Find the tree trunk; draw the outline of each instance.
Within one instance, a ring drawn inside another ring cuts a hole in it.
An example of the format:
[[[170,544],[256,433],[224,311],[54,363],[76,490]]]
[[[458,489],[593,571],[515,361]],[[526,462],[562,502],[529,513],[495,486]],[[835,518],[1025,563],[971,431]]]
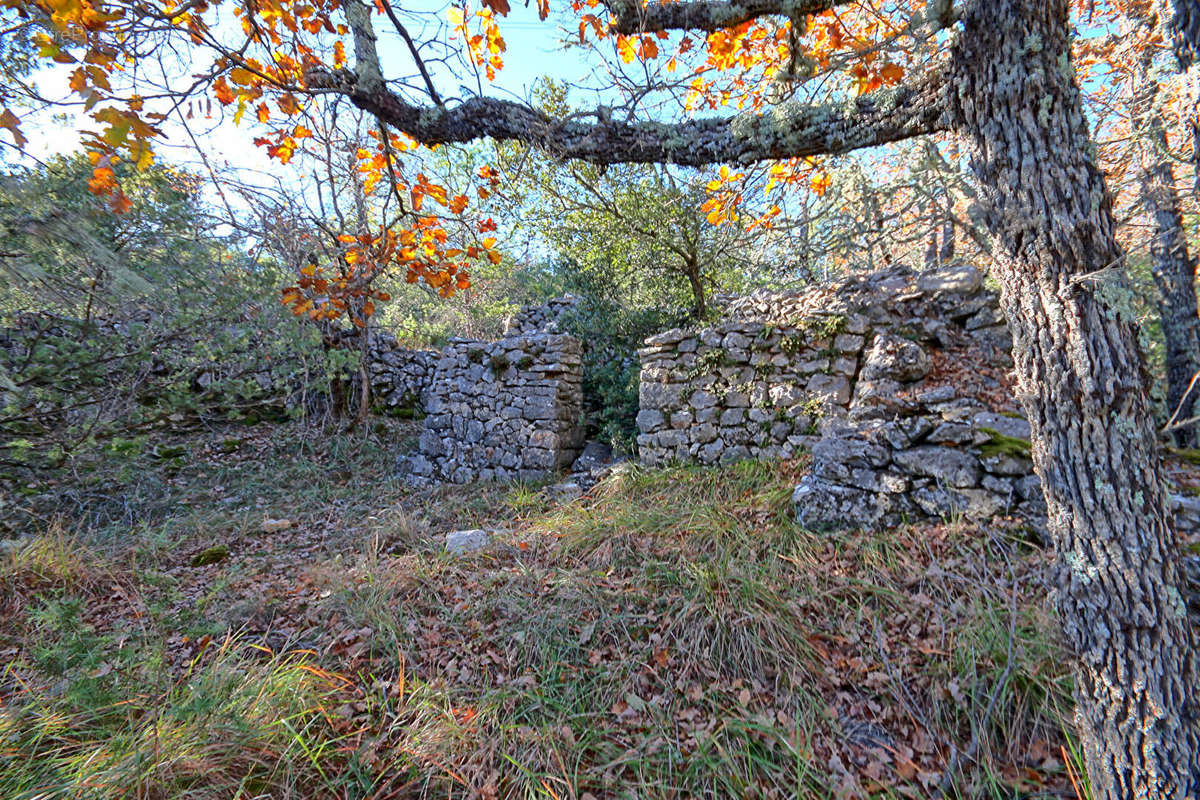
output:
[[[693,312],[696,320],[704,320],[707,310],[706,297],[699,266],[697,261],[693,259],[685,264],[685,270],[693,296]]]
[[[1034,463],[1043,484],[1056,560],[1052,591],[1067,644],[1075,656],[1078,731],[1096,798],[1186,798],[1200,791],[1200,671],[1180,589],[1179,558],[1169,521],[1142,361],[1127,308],[1130,296],[1123,255],[1114,238],[1111,199],[1091,153],[1078,88],[1069,61],[1067,0],[995,0],[968,6],[961,42],[954,55],[955,110],[971,147],[986,221],[995,238],[995,272],[1002,291],[1002,306],[1012,328],[1018,388],[1032,426]]]
[[[1157,83],[1149,76],[1148,54],[1138,60],[1135,88],[1131,100],[1131,118],[1138,141],[1140,162],[1139,177],[1141,202],[1154,223],[1150,249],[1152,273],[1159,292],[1159,306],[1166,352],[1168,415],[1176,415],[1178,420],[1188,420],[1200,413],[1200,389],[1190,387],[1200,368],[1200,325],[1195,288],[1195,265],[1189,255],[1163,121],[1156,102]],[[1172,432],[1177,445],[1194,448],[1197,441],[1196,426],[1192,425]]]
[[[950,199],[947,198],[948,207],[945,218],[943,222],[941,247],[939,254],[939,261],[941,265],[946,265],[953,261],[955,253],[955,224],[951,210],[949,207]]]
[[[1200,58],[1200,4],[1195,0],[1172,0],[1173,13],[1170,24],[1173,48],[1181,72],[1187,72]],[[1194,193],[1200,200],[1200,111],[1194,107],[1189,122],[1193,143]]]

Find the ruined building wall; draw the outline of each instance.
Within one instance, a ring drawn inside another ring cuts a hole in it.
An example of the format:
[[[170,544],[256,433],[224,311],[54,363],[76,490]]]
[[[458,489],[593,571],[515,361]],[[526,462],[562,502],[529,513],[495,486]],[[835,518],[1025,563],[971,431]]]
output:
[[[566,335],[545,333],[511,337],[494,342],[456,340],[442,350],[437,361],[432,382],[422,398],[426,416],[416,452],[401,459],[401,470],[412,483],[489,481],[539,478],[571,464],[583,446],[582,393],[582,348],[579,340]]]
[[[851,398],[851,388],[868,325],[863,317],[834,314],[808,317],[801,326],[738,320],[693,333],[678,328],[649,338],[639,352],[642,368],[639,390],[638,447],[643,464],[655,465],[678,461],[707,464],[747,458],[788,458],[795,454],[814,431],[817,420],[833,407],[845,409]]]
[[[708,464],[744,458],[788,458],[804,450],[813,453],[812,469],[795,492],[798,516],[804,524],[876,525],[923,517],[963,516],[983,519],[1006,513],[1037,520],[1044,516],[1040,490],[1029,458],[1028,427],[999,379],[990,381],[1000,393],[982,397],[970,387],[954,385],[953,374],[1004,373],[1011,341],[999,315],[997,295],[984,287],[981,272],[967,265],[924,274],[898,267],[813,290],[784,293],[761,292],[730,302],[725,323],[699,331],[675,330],[650,338],[639,354],[642,360],[639,452],[644,463],[694,462]],[[956,365],[939,374],[934,362]]]

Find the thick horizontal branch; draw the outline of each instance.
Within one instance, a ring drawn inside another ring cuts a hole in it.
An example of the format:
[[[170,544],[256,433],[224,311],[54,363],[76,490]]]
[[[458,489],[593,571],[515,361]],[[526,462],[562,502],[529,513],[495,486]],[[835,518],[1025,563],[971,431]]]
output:
[[[772,15],[793,17],[819,13],[847,3],[852,0],[743,0],[739,2],[720,0],[685,0],[681,2],[654,2],[643,7],[639,2],[627,0],[612,0],[607,4],[613,16],[613,27],[619,33],[627,35],[636,33],[672,30],[697,30],[710,32],[739,25],[759,17]]]
[[[598,121],[594,123],[555,119],[525,104],[493,98],[474,98],[451,108],[412,105],[382,86],[358,86],[350,72],[319,72],[308,75],[309,87],[343,92],[357,106],[427,145],[464,142],[487,137],[525,142],[561,159],[580,159],[596,163],[672,163],[690,167],[722,162],[744,164],[756,161],[841,153],[949,129],[945,96],[947,83],[940,70],[929,70],[917,84],[882,90],[842,103],[821,105],[787,102],[757,114],[745,113],[725,118],[701,118],[677,123]]]

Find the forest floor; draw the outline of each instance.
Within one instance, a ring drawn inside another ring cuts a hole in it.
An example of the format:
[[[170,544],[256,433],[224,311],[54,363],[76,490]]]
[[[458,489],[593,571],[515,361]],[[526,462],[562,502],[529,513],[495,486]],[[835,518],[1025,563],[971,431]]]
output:
[[[556,506],[536,484],[408,489],[392,476],[396,442],[414,431],[391,422],[371,436],[319,435],[283,424],[196,432],[140,455],[125,455],[80,482],[76,504],[20,544],[0,551],[0,795],[6,799],[63,797],[214,798],[636,798],[1025,797],[1086,797],[1070,732],[1071,682],[1047,604],[1046,554],[1018,526],[981,528],[954,521],[875,532],[810,533],[791,522],[790,495],[804,464],[743,463],[715,469],[620,470],[577,500]],[[476,527],[498,530],[489,550],[456,558],[443,550],[445,532]]]

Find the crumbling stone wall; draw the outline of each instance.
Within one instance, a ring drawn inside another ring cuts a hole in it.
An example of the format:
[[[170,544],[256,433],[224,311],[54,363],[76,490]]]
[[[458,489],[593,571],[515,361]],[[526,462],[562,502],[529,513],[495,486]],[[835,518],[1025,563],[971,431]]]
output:
[[[545,333],[507,338],[494,342],[455,340],[439,356],[432,381],[423,398],[426,417],[416,453],[401,459],[401,470],[412,483],[537,479],[571,464],[583,446],[584,429],[582,423],[582,348],[579,340],[566,335]]]
[[[971,343],[1002,360],[1012,344],[998,316],[998,297],[984,288],[981,273],[973,267],[961,266],[923,275],[898,267],[831,286],[800,292],[760,292],[726,304],[727,321],[715,327],[696,331],[677,329],[647,339],[639,354],[642,363],[638,444],[642,462],[651,465],[677,461],[709,464],[742,458],[786,458],[814,442],[820,420],[853,416],[855,411],[879,406],[886,412],[902,386],[921,380],[931,370],[928,350]]]
[[[693,333],[679,328],[648,338],[639,353],[642,369],[639,389],[638,446],[642,462],[651,465],[684,460],[707,464],[747,458],[790,458],[815,431],[816,421],[834,407],[846,408],[851,398],[851,388],[868,325],[864,317],[835,314],[810,316],[798,326],[736,321]]]
[[[1044,527],[1046,509],[1030,457],[1029,424],[1017,414],[994,412],[975,400],[957,397],[951,386],[920,392],[908,399],[905,412],[855,421],[833,420],[812,445],[812,467],[793,492],[798,521],[810,527],[867,527],[896,525],[906,520],[966,518],[979,521],[1006,514],[1019,517],[1038,528]]]
[[[422,397],[432,384],[439,353],[435,350],[417,350],[401,346],[392,334],[384,331],[372,331],[368,341],[368,363],[374,401],[390,408],[418,410],[422,407]]]
[[[576,309],[579,300],[573,295],[564,296],[550,299],[545,304],[527,305],[507,320],[504,327],[504,336],[508,337],[548,332],[553,333],[559,332],[559,322],[563,316]]]
[[[809,525],[891,525],[904,519],[966,517],[982,520],[1006,513],[1040,524],[1046,512],[1029,456],[1028,425],[1011,403],[986,403],[933,372],[934,361],[970,357],[1002,374],[1008,364],[1011,341],[998,313],[998,296],[984,287],[981,272],[968,265],[922,274],[900,267],[804,292],[758,293],[727,303],[725,323],[700,331],[674,330],[649,339],[639,353],[642,363],[639,451],[645,464],[685,461],[708,463],[746,458],[787,458],[803,450],[812,452],[813,465],[794,495],[799,521]]]

